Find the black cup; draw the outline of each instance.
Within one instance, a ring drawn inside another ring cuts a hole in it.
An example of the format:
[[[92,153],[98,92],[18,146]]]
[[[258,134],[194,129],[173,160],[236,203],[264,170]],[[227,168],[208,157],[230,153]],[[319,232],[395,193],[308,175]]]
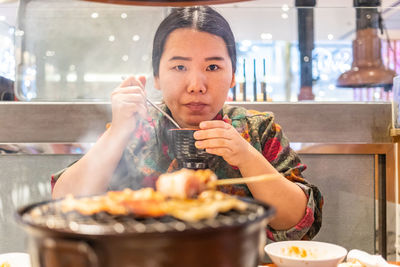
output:
[[[194,139],[193,135],[196,129],[186,129],[174,129],[170,130],[170,134],[172,143],[173,152],[180,168],[197,169],[204,169],[208,168],[208,161],[212,155],[208,153],[203,149],[196,148],[195,143],[196,140]]]

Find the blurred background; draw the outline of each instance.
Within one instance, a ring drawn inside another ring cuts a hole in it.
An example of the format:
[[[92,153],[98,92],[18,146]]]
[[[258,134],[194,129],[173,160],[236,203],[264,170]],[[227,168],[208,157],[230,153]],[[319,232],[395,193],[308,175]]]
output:
[[[118,84],[123,76],[134,74],[145,74],[151,79],[151,56],[152,38],[158,24],[170,12],[168,7],[146,7],[114,5],[72,0],[35,0],[0,2],[0,71],[3,100],[44,101],[108,101],[110,93]],[[295,102],[301,100],[332,101],[388,101],[391,97],[391,88],[376,87],[340,88],[336,87],[338,76],[352,67],[352,42],[356,37],[356,9],[351,0],[331,0],[317,1],[315,7],[307,7],[305,11],[312,9],[313,24],[299,25],[298,14],[302,8],[296,6],[295,1],[283,0],[261,0],[232,4],[218,5],[214,7],[225,16],[231,25],[237,40],[238,62],[236,76],[238,83],[229,96],[229,100],[244,101],[286,101]],[[382,19],[378,29],[383,63],[387,67],[398,72],[400,67],[400,1],[383,0],[377,9]],[[300,26],[313,35],[311,63],[312,97],[301,97],[301,65],[298,30]],[[151,98],[156,99],[160,97],[149,82],[147,89]],[[3,89],[12,87],[15,81],[15,92]]]

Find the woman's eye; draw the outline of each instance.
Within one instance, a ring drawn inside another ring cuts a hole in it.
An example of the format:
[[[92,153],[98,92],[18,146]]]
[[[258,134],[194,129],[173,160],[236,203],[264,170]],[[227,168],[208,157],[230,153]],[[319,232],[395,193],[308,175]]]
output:
[[[185,66],[181,65],[178,65],[173,68],[178,71],[182,71],[186,70]]]
[[[219,69],[220,69],[218,65],[212,64],[213,65],[209,65],[207,68],[208,71],[215,71]]]

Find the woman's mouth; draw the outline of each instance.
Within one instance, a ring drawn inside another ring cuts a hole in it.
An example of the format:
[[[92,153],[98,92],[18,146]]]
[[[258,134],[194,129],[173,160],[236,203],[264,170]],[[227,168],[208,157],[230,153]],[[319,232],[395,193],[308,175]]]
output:
[[[190,111],[195,112],[200,112],[204,110],[207,105],[207,104],[199,102],[191,102],[184,105],[184,106],[188,108]]]

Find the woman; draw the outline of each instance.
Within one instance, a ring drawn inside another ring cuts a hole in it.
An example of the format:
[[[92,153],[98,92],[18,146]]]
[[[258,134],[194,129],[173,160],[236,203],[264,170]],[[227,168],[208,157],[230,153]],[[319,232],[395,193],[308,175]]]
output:
[[[322,198],[317,188],[304,180],[301,174],[305,167],[290,147],[279,126],[273,122],[273,115],[266,113],[252,112],[241,108],[224,105],[229,89],[235,85],[236,50],[234,37],[228,23],[219,13],[208,7],[190,7],[192,8],[175,9],[160,25],[155,35],[153,46],[153,66],[155,85],[163,94],[164,108],[177,121],[180,126],[199,129],[194,135],[197,147],[217,156],[209,165],[219,178],[241,177],[267,174],[282,173],[286,178],[269,181],[221,188],[226,192],[238,195],[250,196],[274,206],[277,212],[275,217],[269,224],[268,238],[274,240],[311,238],[320,230]],[[154,186],[154,182],[161,173],[174,169],[172,151],[168,145],[167,130],[175,127],[165,118],[154,110],[147,110],[144,95],[145,77],[128,77],[112,94],[112,124],[88,153],[77,162],[56,176],[57,180],[53,192],[53,198],[62,197],[69,193],[76,195],[86,195],[103,193],[108,189],[121,189],[125,187],[138,188],[145,186]]]

